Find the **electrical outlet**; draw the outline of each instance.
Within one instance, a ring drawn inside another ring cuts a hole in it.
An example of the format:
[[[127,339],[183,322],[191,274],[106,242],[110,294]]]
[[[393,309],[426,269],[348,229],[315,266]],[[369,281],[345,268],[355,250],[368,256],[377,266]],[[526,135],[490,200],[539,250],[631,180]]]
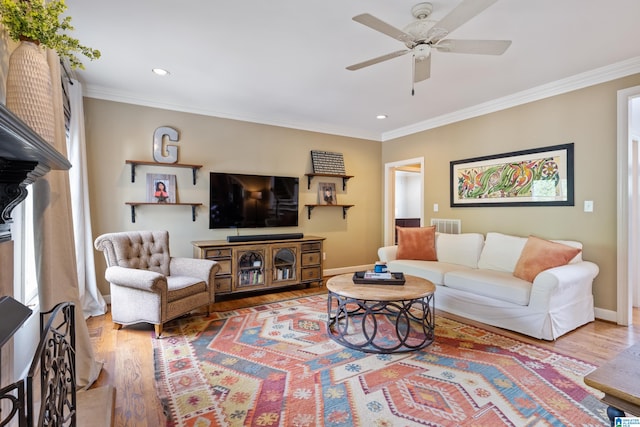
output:
[[[323,257],[323,261],[326,260],[326,254],[324,251],[322,255]]]
[[[439,206],[436,202],[434,205],[433,203],[433,212],[438,212],[439,210]]]

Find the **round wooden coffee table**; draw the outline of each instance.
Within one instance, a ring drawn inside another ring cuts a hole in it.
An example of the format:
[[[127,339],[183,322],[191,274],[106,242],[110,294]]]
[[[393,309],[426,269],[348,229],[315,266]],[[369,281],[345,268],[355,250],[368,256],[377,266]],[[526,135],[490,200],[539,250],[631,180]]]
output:
[[[405,275],[405,285],[353,284],[353,274],[343,274],[331,278],[327,281],[328,297],[327,309],[328,313],[327,331],[330,338],[344,346],[366,352],[379,353],[408,352],[424,348],[434,341],[435,318],[434,297],[435,285],[426,279]]]

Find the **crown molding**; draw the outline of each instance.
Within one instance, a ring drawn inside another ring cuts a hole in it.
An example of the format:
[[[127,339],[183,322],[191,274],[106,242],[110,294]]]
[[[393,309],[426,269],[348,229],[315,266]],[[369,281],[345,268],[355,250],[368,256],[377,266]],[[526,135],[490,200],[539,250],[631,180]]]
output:
[[[328,126],[320,126],[316,123],[298,124],[265,120],[252,117],[243,116],[222,112],[169,103],[133,96],[129,93],[110,90],[99,86],[85,86],[85,93],[86,97],[182,112],[281,127],[300,130],[383,142],[502,110],[613,80],[635,74],[640,72],[640,57],[636,57],[596,69],[499,98],[407,126],[379,134],[363,131],[357,132],[352,129],[347,129]]]
[[[176,104],[167,103],[151,99],[141,97],[133,96],[129,93],[111,90],[103,87],[92,85],[86,85],[84,92],[85,97],[148,107],[201,115],[226,119],[248,122],[252,123],[318,133],[378,141],[380,141],[380,134],[363,131],[357,132],[353,129],[348,129],[331,126],[324,126],[317,123],[299,124],[266,120],[253,117],[237,115],[218,111],[198,108]]]
[[[640,56],[582,73],[563,79],[483,103],[408,126],[381,134],[381,141],[387,141],[412,134],[491,113],[576,90],[635,74],[640,72]]]

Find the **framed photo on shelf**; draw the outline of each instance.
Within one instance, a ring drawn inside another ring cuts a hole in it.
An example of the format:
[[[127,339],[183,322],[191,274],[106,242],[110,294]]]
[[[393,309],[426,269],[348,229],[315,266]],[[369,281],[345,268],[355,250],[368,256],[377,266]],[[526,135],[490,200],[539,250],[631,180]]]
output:
[[[337,205],[336,185],[335,183],[320,182],[318,185],[318,205]]]
[[[146,174],[147,186],[147,202],[152,203],[177,203],[176,184],[176,175],[160,174]]]

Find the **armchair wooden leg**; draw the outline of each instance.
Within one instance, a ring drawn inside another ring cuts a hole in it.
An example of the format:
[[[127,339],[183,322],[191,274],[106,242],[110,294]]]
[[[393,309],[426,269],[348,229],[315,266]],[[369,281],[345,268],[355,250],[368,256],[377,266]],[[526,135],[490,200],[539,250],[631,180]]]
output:
[[[163,329],[163,325],[161,324],[158,324],[154,325],[156,337],[156,339],[159,339]]]
[[[113,329],[117,330],[121,329],[123,325],[115,322],[113,322]]]

